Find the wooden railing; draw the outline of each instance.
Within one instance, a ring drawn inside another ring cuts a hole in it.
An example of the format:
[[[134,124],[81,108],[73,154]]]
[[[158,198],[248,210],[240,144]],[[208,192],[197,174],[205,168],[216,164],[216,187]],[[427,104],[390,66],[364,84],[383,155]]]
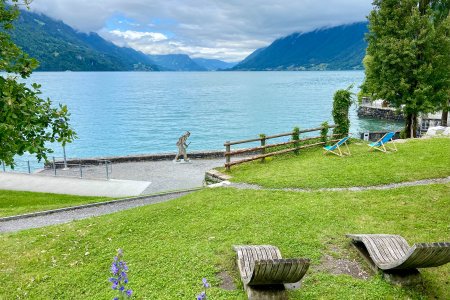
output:
[[[316,140],[321,138],[321,136],[310,137],[299,139],[295,139],[296,134],[299,134],[317,131],[321,131],[324,127],[315,128],[285,133],[278,134],[270,136],[263,136],[258,138],[236,141],[228,141],[224,143],[226,149],[225,154],[226,161],[225,166],[226,170],[230,170],[231,166],[235,165],[260,159],[262,162],[267,157],[273,156],[300,150],[301,149],[307,148],[324,144],[324,142],[320,142],[304,145],[300,145],[301,142]],[[260,146],[250,148],[231,150],[231,146],[240,144],[256,142],[260,140]],[[287,136],[292,136],[291,140],[286,142],[271,144],[266,144],[267,139],[268,140]],[[253,154],[258,151],[260,154],[248,158],[240,159],[242,160],[231,161],[232,156],[248,153]],[[293,147],[272,152],[266,153],[266,149],[291,145],[292,143]],[[330,142],[335,142],[339,140],[331,140],[338,135],[327,135],[327,139],[331,139]],[[332,128],[336,127],[335,125],[331,125],[327,128]]]

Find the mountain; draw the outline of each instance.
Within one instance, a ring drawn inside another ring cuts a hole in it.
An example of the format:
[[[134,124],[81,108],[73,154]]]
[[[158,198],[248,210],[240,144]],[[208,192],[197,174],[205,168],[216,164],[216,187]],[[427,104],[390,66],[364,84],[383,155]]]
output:
[[[12,40],[32,57],[36,58],[41,63],[37,70],[44,71],[63,71],[67,70],[76,71],[129,71],[133,70],[146,71],[155,71],[159,70],[158,66],[145,54],[129,48],[119,47],[110,42],[105,40],[95,33],[81,33],[60,21],[57,21],[44,15],[21,10],[20,16],[14,23],[15,28],[11,32]]]
[[[196,64],[204,68],[209,71],[215,71],[229,69],[235,66],[237,64],[235,63],[230,63],[215,59],[195,58],[193,59],[192,59]]]
[[[182,54],[169,54],[167,55],[148,55],[148,57],[158,65],[164,71],[207,71],[207,69],[199,65],[191,59],[188,55]]]
[[[368,32],[367,26],[367,22],[361,22],[348,25],[344,25],[331,28],[321,29],[306,33],[295,33],[277,40],[267,47],[258,49],[241,62],[230,70],[340,70],[363,69],[362,61],[365,55],[365,51],[367,44],[364,39],[365,33]]]

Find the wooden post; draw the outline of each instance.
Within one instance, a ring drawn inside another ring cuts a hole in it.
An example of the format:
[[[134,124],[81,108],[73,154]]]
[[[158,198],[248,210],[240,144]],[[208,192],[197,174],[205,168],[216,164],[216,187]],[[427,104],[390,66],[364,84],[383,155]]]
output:
[[[264,134],[262,134],[261,137],[261,147],[265,146],[266,144],[266,139]],[[261,150],[261,154],[265,154],[266,153],[266,149],[264,148],[262,149]],[[261,158],[261,163],[264,163],[265,161],[265,157]]]
[[[226,144],[226,150],[225,154],[226,160],[226,170],[229,171],[230,171],[230,167],[229,162],[230,164],[230,157],[231,147],[228,143],[231,141],[228,141],[224,144]]]

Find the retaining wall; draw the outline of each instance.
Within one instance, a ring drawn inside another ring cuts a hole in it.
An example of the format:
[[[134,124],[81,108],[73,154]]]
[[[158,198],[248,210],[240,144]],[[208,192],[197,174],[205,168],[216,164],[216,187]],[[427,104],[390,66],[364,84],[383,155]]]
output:
[[[367,117],[379,119],[391,120],[400,121],[404,121],[404,117],[403,114],[395,109],[391,108],[380,108],[376,107],[364,106],[360,105],[358,108],[357,113],[358,117]]]

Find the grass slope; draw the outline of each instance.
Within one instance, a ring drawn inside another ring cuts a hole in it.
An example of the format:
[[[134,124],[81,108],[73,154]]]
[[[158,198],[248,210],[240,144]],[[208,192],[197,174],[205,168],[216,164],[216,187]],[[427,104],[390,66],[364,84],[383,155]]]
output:
[[[208,189],[171,201],[62,225],[0,235],[0,294],[9,299],[111,299],[113,295],[108,280],[110,263],[117,248],[123,248],[129,267],[130,287],[135,291],[135,299],[193,299],[201,290],[201,280],[204,276],[214,285],[208,292],[210,299],[246,299],[234,262],[234,254],[230,247],[235,244],[272,244],[278,246],[285,257],[308,257],[312,259],[312,267],[305,277],[300,290],[290,292],[291,299],[399,299],[450,298],[449,265],[423,270],[424,285],[409,289],[393,286],[383,281],[379,275],[373,275],[367,280],[354,278],[348,275],[335,275],[320,268],[322,255],[328,254],[338,258],[357,259],[367,271],[367,266],[358,256],[345,237],[344,233],[384,233],[401,234],[411,243],[449,240],[450,217],[448,210],[450,204],[449,183],[382,191],[344,192],[319,192],[303,193],[263,191],[246,191],[230,189]],[[219,288],[220,280],[217,274],[222,271],[227,272],[238,286],[237,290],[229,291]]]
[[[436,138],[432,139],[409,140],[403,144],[397,144],[398,152],[383,153],[378,151],[369,153],[367,144],[351,144],[350,148],[352,155],[347,157],[339,157],[332,154],[323,155],[323,150],[318,148],[302,151],[299,156],[291,155],[277,156],[263,164],[257,161],[232,167],[230,174],[234,182],[244,182],[256,184],[271,188],[287,188],[291,187],[304,188],[321,188],[363,186],[376,185],[450,176],[450,138]]]
[[[70,195],[54,194],[47,193],[25,192],[18,191],[0,190],[0,217],[22,214],[33,212],[53,209],[71,206],[96,202],[106,201],[111,198],[101,197],[90,197]]]

